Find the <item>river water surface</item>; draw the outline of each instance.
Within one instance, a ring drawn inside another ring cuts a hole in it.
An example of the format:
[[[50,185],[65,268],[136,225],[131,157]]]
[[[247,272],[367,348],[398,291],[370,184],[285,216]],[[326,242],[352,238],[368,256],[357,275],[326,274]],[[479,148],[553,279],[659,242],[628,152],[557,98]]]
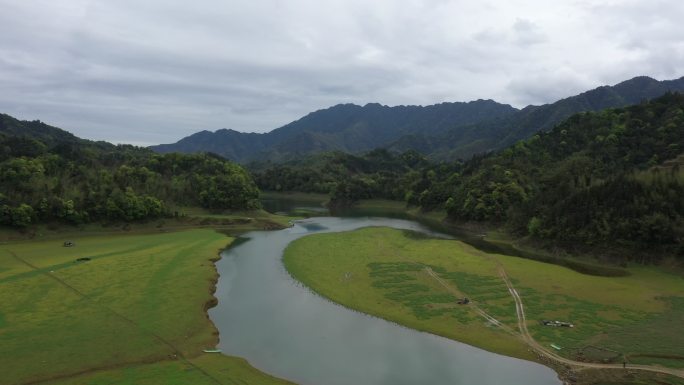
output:
[[[535,363],[499,355],[448,339],[413,330],[339,306],[311,292],[289,276],[281,262],[283,251],[291,241],[312,233],[345,231],[371,226],[383,226],[431,233],[417,222],[380,218],[343,218],[328,217],[308,219],[298,222],[292,228],[276,231],[251,232],[245,235],[249,240],[225,251],[216,266],[220,275],[216,295],[219,304],[208,312],[220,333],[219,347],[224,353],[245,358],[255,367],[267,373],[301,384],[322,385],[381,384],[530,385],[557,385],[561,383],[552,369]]]

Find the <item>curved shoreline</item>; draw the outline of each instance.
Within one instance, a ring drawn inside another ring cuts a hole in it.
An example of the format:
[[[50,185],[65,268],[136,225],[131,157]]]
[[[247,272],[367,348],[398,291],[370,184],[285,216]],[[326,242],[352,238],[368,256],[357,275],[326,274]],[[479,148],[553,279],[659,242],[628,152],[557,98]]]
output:
[[[210,297],[204,304],[203,309],[205,317],[211,326],[214,339],[212,345],[215,346],[218,344],[220,339],[219,334],[219,330],[211,320],[208,312],[212,308],[216,307],[218,304],[218,299],[215,295],[217,289],[217,285],[220,278],[216,264],[221,258],[221,253],[231,245],[235,241],[231,241],[231,243],[226,246],[226,248],[218,250],[217,256],[209,259],[214,272],[212,276],[209,280],[209,288],[208,288]]]
[[[509,351],[490,344],[481,344],[482,340],[465,335],[445,333],[421,324],[421,320],[408,317],[402,317],[388,307],[384,307],[371,295],[368,300],[363,299],[357,300],[360,292],[352,290],[347,293],[349,287],[335,282],[332,278],[343,270],[352,269],[354,265],[347,264],[340,267],[338,263],[344,254],[334,252],[322,262],[315,262],[323,255],[329,255],[319,248],[322,243],[332,250],[339,250],[340,245],[330,244],[330,238],[309,243],[301,249],[293,250],[297,243],[309,237],[304,237],[288,245],[284,252],[282,262],[288,274],[294,279],[312,292],[329,301],[349,309],[383,319],[409,328],[426,332],[468,344],[495,353],[528,360],[543,364],[555,370],[561,379],[568,380],[574,378],[578,370],[595,369],[605,370],[624,369],[623,364],[608,364],[579,362],[562,357],[546,349],[532,338],[527,330],[521,300],[504,271],[500,262],[493,256],[491,257],[497,265],[498,274],[502,277],[515,301],[519,332],[515,330],[510,330],[526,347],[530,355]],[[648,365],[632,365],[627,366],[632,370],[664,374],[684,378],[684,370]],[[427,272],[443,286],[446,284],[426,265]],[[366,288],[367,283],[362,279],[360,284],[364,293],[368,292]],[[306,258],[306,262],[298,263],[292,262],[298,258]],[[355,244],[355,248],[365,249],[366,244]],[[453,292],[457,299],[463,293]],[[357,262],[367,261],[368,255]],[[485,314],[484,318],[493,319]],[[319,252],[312,251],[312,247]],[[501,326],[508,330],[508,326]],[[452,287],[446,289],[453,291]],[[302,252],[307,257],[302,257]]]
[[[371,312],[340,305],[311,291],[307,286],[293,279],[282,263],[283,250],[293,240],[314,232],[336,233],[368,226],[387,226],[433,234],[428,229],[413,221],[379,218],[352,219],[327,217],[308,220],[282,232],[257,232],[250,234],[251,241],[225,253],[217,266],[221,277],[216,294],[220,305],[210,311],[210,317],[220,330],[222,343],[218,344],[225,354],[244,357],[262,370],[277,376],[305,383],[335,383],[339,381],[373,384],[387,382],[387,377],[378,377],[377,369],[390,368],[395,383],[416,383],[408,379],[418,376],[431,383],[475,383],[499,384],[502,380],[517,384],[558,384],[557,374],[549,368],[536,362],[534,356],[529,354],[522,360],[511,354],[505,355],[476,347],[473,342],[463,343],[451,336],[376,315]],[[344,374],[346,365],[354,365],[357,369],[353,375]],[[310,377],[314,373],[327,373],[329,377]],[[375,352],[367,360],[362,352]],[[416,354],[425,358],[417,361]],[[492,333],[490,341],[497,337]]]
[[[534,353],[532,349],[524,349],[529,355],[516,354],[512,354],[508,351],[491,347],[492,346],[478,344],[478,338],[470,339],[455,338],[454,335],[446,333],[423,326],[418,323],[405,323],[401,320],[386,316],[382,312],[371,309],[358,308],[346,303],[337,301],[314,287],[292,271],[292,265],[286,262],[288,250],[292,243],[285,249],[282,259],[282,263],[286,271],[291,278],[316,295],[335,305],[343,307],[351,311],[360,313],[367,316],[381,319],[407,329],[426,333],[444,338],[471,346],[495,354],[527,361],[542,364],[552,369],[560,375],[562,368],[549,362],[542,357]]]
[[[212,347],[216,347],[220,341],[220,335],[219,331],[209,314],[209,310],[216,307],[219,302],[215,294],[217,290],[217,286],[220,278],[220,274],[216,264],[223,258],[221,253],[241,243],[239,241],[240,237],[233,237],[230,243],[218,250],[216,256],[209,259],[210,262],[213,269],[213,274],[209,281],[209,291],[210,297],[205,303],[203,307],[204,314],[212,330],[211,334],[213,337],[211,345]],[[243,357],[228,355],[224,353],[222,355],[227,358],[242,361],[251,369],[259,372],[263,376],[269,377],[273,380],[279,381],[285,384],[295,384],[286,379],[274,376],[258,369],[247,359]],[[204,352],[198,352],[193,358],[201,356]]]

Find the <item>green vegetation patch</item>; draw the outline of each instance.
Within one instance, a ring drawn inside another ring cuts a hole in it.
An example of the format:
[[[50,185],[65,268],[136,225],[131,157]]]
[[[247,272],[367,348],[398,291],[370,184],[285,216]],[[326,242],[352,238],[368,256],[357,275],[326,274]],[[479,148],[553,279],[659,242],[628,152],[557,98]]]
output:
[[[486,281],[496,276],[496,265],[489,260],[480,257],[477,250],[461,242],[422,237],[405,231],[382,228],[368,228],[350,232],[312,235],[302,238],[292,243],[285,251],[284,262],[287,269],[292,275],[316,292],[345,306],[417,329],[444,336],[489,350],[524,358],[532,359],[532,355],[517,338],[492,326],[467,305],[456,305],[458,297],[471,295],[456,282],[450,291],[427,272],[428,267],[441,277],[448,277],[449,272],[465,271]],[[492,302],[492,308],[500,305]]]
[[[96,222],[128,222],[162,218],[178,217],[179,213],[171,208],[180,205],[195,205],[210,210],[246,210],[259,208],[258,191],[251,177],[241,166],[211,154],[156,154],[152,150],[128,145],[114,145],[104,142],[94,142],[77,138],[62,130],[37,122],[20,121],[6,115],[0,115],[0,216],[0,225],[23,229],[40,224],[53,225],[57,223],[79,225]]]
[[[498,270],[499,263],[506,271],[523,300],[530,332],[543,345],[557,344],[562,347],[560,354],[570,358],[591,361],[621,361],[623,354],[629,362],[683,367],[684,345],[680,322],[684,319],[684,278],[655,267],[628,267],[629,275],[620,277],[601,277],[583,274],[564,267],[516,257],[485,253],[458,241],[426,238],[403,231],[384,228],[368,228],[350,232],[312,235],[293,242],[285,252],[284,261],[286,267],[293,276],[320,294],[346,306],[414,328],[438,334],[493,351],[525,358],[527,350],[518,339],[490,325],[472,309],[477,306],[505,325],[517,330],[515,304]],[[574,323],[574,328],[542,326],[541,320],[558,320]],[[462,296],[470,297],[472,305],[456,305],[454,301]],[[448,289],[427,272],[429,267],[446,284]]]
[[[185,361],[168,361],[151,364],[134,365],[121,369],[105,370],[60,380],[49,381],[49,385],[184,385],[188,384],[197,385],[215,385],[219,384],[230,385],[267,385],[288,384],[288,383],[260,372],[243,359],[223,356],[219,354],[207,354]]]
[[[499,321],[509,326],[516,327],[517,323],[515,303],[509,292],[507,287],[502,279],[497,276],[487,276],[472,274],[460,271],[446,272],[440,273],[440,276],[448,280],[465,294],[477,302],[480,307]]]
[[[421,264],[396,262],[398,263],[372,263],[368,264],[373,287],[385,289],[385,298],[398,302],[411,309],[417,319],[427,319],[448,314],[464,323],[470,322],[466,309],[455,304],[456,299],[453,294],[446,292],[438,293],[431,289],[429,285],[419,283],[419,275],[424,274],[426,266]]]
[[[684,279],[680,276],[655,267],[633,267],[628,269],[630,275],[622,277],[599,277],[581,274],[559,266],[532,262],[521,258],[498,257],[511,277],[525,305],[529,330],[538,341],[545,345],[554,343],[564,348],[558,353],[574,359],[603,362],[621,362],[623,354],[629,362],[648,364],[662,364],[680,368],[684,362],[676,358],[684,355],[684,343],[681,333],[681,321],[684,317],[683,306]],[[542,326],[540,320],[558,320],[574,323],[574,328]]]
[[[665,312],[650,315],[622,328],[617,328],[608,333],[607,344],[615,349],[626,352],[630,362],[639,363],[653,363],[683,368],[684,364],[684,334],[681,329],[684,318],[684,297],[670,297],[665,299],[669,305]]]
[[[50,381],[67,384],[154,383],[214,383],[214,375],[224,379],[219,383],[273,383],[273,379],[251,368],[245,361],[217,354],[204,358],[203,349],[214,347],[217,341],[215,330],[204,310],[212,302],[211,289],[216,273],[211,261],[232,239],[211,230],[193,230],[180,232],[143,235],[95,236],[71,239],[76,246],[65,248],[59,240],[9,243],[3,245],[4,252],[0,254],[0,266],[8,267],[0,276],[0,362],[3,385]],[[232,368],[230,372],[221,372],[221,367]],[[76,262],[85,256],[90,260]]]
[[[529,326],[529,330],[538,341],[547,346],[552,343],[562,346],[566,355],[576,359],[584,359],[592,361],[599,361],[620,362],[627,346],[622,346],[614,333],[625,327],[636,324],[640,324],[647,318],[649,313],[579,299],[566,295],[540,293],[532,289],[521,289],[520,293],[524,296],[528,316],[535,315],[534,324]],[[575,327],[571,328],[545,326],[538,322],[542,319],[559,320],[573,323]],[[631,339],[629,350],[638,348]],[[645,329],[641,333],[648,333]]]

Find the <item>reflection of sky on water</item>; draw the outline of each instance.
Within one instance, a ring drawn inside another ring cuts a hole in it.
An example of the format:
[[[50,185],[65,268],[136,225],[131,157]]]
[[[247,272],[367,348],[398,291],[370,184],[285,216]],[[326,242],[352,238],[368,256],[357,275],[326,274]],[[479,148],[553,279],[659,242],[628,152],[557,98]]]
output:
[[[416,331],[336,305],[312,292],[290,277],[280,262],[284,248],[292,241],[313,232],[345,231],[370,226],[384,226],[428,232],[422,225],[410,221],[376,218],[344,218],[325,217],[296,221],[293,227],[278,231],[249,233],[250,240],[226,251],[217,266],[221,275],[216,294],[220,304],[209,313],[220,332],[220,347],[227,354],[244,357],[260,370],[304,384],[344,385],[351,384],[399,384],[556,385],[560,383],[552,370],[537,364],[495,354],[447,339]]]

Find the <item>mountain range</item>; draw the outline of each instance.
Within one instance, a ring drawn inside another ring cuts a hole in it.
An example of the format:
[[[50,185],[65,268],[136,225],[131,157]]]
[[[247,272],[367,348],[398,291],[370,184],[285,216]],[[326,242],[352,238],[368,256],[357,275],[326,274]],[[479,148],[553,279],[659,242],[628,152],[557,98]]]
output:
[[[657,97],[669,91],[684,92],[684,77],[674,80],[659,81],[643,75],[612,86],[604,86],[545,105],[532,105],[519,109],[490,100],[438,104],[426,106],[399,106],[391,107],[373,103],[362,106],[351,104],[342,104],[310,113],[302,118],[267,133],[245,133],[228,129],[198,132],[173,143],[150,147],[159,153],[176,152],[192,153],[199,152],[212,152],[238,162],[262,160],[281,161],[320,152],[337,150],[352,153],[359,153],[378,148],[385,148],[395,151],[416,150],[433,159],[457,159],[503,148],[519,140],[527,138],[541,130],[548,130],[575,113],[627,106]]]
[[[515,108],[489,100],[479,100],[466,103],[444,103],[427,106],[403,106],[389,107],[374,103],[361,106],[350,104],[342,104],[311,113],[298,120],[265,134],[244,133],[233,130],[222,129],[215,132],[202,131],[185,138],[174,144],[154,146],[154,150],[160,152],[213,152],[233,160],[244,162],[256,159],[280,159],[324,151],[337,150],[352,153],[362,152],[386,146],[404,136],[413,135],[426,135],[433,136],[442,135],[455,126],[468,126],[495,117],[504,117],[518,112]]]
[[[642,75],[612,86],[604,86],[570,97],[562,99],[554,103],[538,106],[530,105],[509,116],[492,118],[469,126],[455,127],[444,135],[436,138],[428,136],[412,140],[408,143],[420,143],[420,139],[429,142],[433,146],[421,149],[410,145],[406,146],[406,137],[388,147],[398,150],[405,148],[413,148],[438,159],[466,157],[475,154],[504,148],[519,140],[528,138],[540,131],[548,131],[570,116],[580,112],[598,111],[610,108],[625,107],[658,97],[668,92],[684,92],[684,77],[674,80],[659,81]]]
[[[337,150],[352,153],[359,153],[378,148],[386,148],[393,151],[415,150],[433,159],[447,160],[466,157],[503,148],[519,140],[527,138],[541,130],[547,131],[574,113],[627,106],[660,96],[669,91],[684,92],[684,77],[674,80],[659,81],[643,75],[612,86],[604,86],[545,105],[532,105],[519,109],[490,100],[438,104],[426,106],[399,106],[391,107],[373,103],[362,106],[351,104],[342,104],[310,113],[300,119],[266,133],[247,133],[226,129],[198,132],[175,143],[150,147],[159,153],[176,152],[192,153],[199,152],[212,152],[238,162],[247,162],[259,160],[283,161],[314,153]]]

